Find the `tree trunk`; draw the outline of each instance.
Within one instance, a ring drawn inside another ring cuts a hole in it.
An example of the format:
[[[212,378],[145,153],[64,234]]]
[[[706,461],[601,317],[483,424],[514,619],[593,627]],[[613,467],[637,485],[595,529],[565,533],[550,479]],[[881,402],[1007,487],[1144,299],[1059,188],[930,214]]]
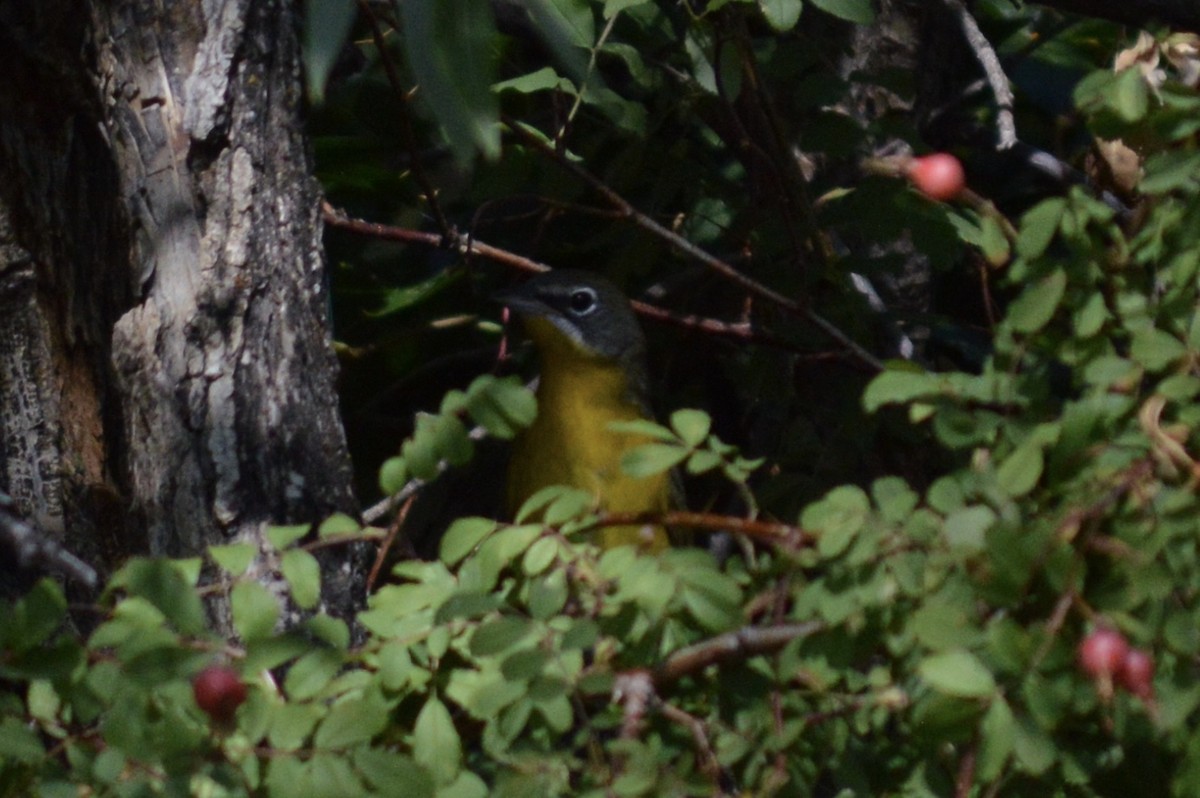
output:
[[[4,485],[30,519],[64,528],[70,547],[110,567],[128,554],[193,555],[210,543],[255,537],[267,524],[312,521],[337,510],[354,511],[351,477],[335,390],[336,365],[330,345],[318,197],[300,117],[302,95],[293,4],[272,0],[0,2],[0,176],[0,397],[3,401]],[[352,575],[345,569],[328,598],[345,606]]]

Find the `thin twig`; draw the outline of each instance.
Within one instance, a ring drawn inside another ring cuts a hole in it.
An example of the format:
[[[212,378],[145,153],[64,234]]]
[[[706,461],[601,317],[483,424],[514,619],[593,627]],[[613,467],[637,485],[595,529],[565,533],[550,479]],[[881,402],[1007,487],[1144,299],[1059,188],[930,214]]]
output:
[[[548,271],[550,267],[537,261],[459,234],[451,234],[448,238],[432,233],[366,221],[348,217],[327,203],[323,203],[322,209],[326,226],[380,239],[436,247],[448,246],[464,256],[477,255],[531,274]],[[645,318],[734,340],[793,351],[810,358],[825,358],[829,354],[809,352],[783,339],[754,330],[749,323],[728,322],[692,314],[678,314],[639,300],[630,302],[637,313]]]
[[[590,78],[595,72],[598,52],[610,36],[619,15],[614,13],[609,19],[603,30],[591,50],[588,64],[573,104],[566,118],[555,137],[556,144],[560,146],[567,133],[570,126],[582,105],[584,95]]]
[[[775,652],[794,640],[808,636],[824,628],[822,622],[811,621],[802,623],[782,624],[764,627],[751,627],[725,633],[676,651],[653,673],[654,684],[661,689],[685,676],[722,662]]]
[[[380,519],[393,509],[406,502],[423,488],[430,481],[414,477],[405,484],[399,491],[385,498],[363,511],[362,515],[364,522],[371,524]],[[482,440],[487,434],[487,430],[481,426],[475,426],[468,433],[468,438],[474,441]],[[448,460],[440,460],[436,466],[435,478],[450,467]]]
[[[978,741],[973,741],[962,756],[956,777],[955,798],[968,798],[974,781],[978,754]]]
[[[507,117],[501,117],[504,124],[520,139],[587,184],[631,222],[750,293],[812,323],[852,353],[863,363],[875,371],[883,370],[882,362],[821,316],[792,299],[754,280],[719,258],[707,252],[637,209],[604,182],[576,163],[555,150],[519,123]]]
[[[358,6],[362,15],[370,27],[373,39],[390,85],[400,101],[401,129],[410,158],[410,167],[413,175],[422,192],[439,231],[445,236],[450,236],[453,230],[438,201],[436,188],[425,172],[420,159],[415,134],[412,127],[410,108],[411,92],[405,89],[388,48],[385,36],[378,18],[367,0],[358,0]]]
[[[1018,141],[1013,112],[1014,99],[1010,84],[994,49],[979,27],[977,22],[961,0],[942,0],[958,18],[968,44],[970,45],[982,67],[997,104],[998,150],[1007,150],[1014,146]]]
[[[704,722],[687,712],[668,703],[660,701],[656,706],[656,710],[665,718],[687,729],[692,738],[701,772],[712,782],[713,791],[712,795],[719,798],[728,794],[720,785],[722,773],[720,763],[710,742]]]
[[[663,513],[606,513],[597,517],[595,523],[596,527],[619,526],[654,525],[727,531],[791,549],[813,545],[816,541],[815,535],[798,527],[786,524],[747,519],[742,517],[686,511],[671,511]]]

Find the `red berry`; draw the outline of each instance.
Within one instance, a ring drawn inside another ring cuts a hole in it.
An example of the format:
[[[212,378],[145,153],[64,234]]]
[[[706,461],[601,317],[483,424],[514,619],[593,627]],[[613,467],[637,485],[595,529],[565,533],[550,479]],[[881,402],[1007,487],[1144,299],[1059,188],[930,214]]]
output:
[[[246,686],[234,670],[225,666],[209,666],[200,672],[193,680],[193,692],[196,703],[212,720],[220,724],[228,724],[233,720],[236,710],[245,700],[247,696]]]
[[[907,176],[916,188],[932,200],[945,202],[956,198],[965,188],[965,175],[962,165],[956,157],[947,153],[935,153],[913,159],[907,168]]]
[[[1080,643],[1077,654],[1080,667],[1090,676],[1095,679],[1110,678],[1120,669],[1130,647],[1123,635],[1113,629],[1102,627],[1096,629]]]
[[[1155,667],[1153,659],[1149,653],[1138,649],[1131,649],[1126,653],[1116,674],[1117,682],[1123,687],[1138,697],[1145,699],[1150,698],[1153,694],[1152,681]]]

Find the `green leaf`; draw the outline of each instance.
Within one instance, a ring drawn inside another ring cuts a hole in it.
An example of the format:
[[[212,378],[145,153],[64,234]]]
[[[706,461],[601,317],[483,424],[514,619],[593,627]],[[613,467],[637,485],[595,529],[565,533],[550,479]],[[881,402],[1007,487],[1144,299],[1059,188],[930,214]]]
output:
[[[314,609],[320,600],[321,586],[321,577],[319,563],[308,551],[293,548],[284,552],[281,558],[280,569],[283,576],[290,586],[293,601],[302,609]]]
[[[1011,247],[1008,239],[997,220],[991,215],[987,215],[982,219],[980,248],[989,264],[995,267],[999,267],[1007,264],[1011,256]]]
[[[803,7],[802,0],[757,0],[764,17],[774,30],[778,32],[786,32],[791,30],[796,24],[801,14]]]
[[[626,9],[650,2],[650,0],[604,0],[603,18],[610,19]]]
[[[677,465],[689,455],[689,449],[681,446],[670,444],[651,443],[639,446],[626,452],[621,459],[621,470],[630,477],[641,478],[665,472]]]
[[[425,2],[403,3],[399,5],[405,49],[409,63],[420,87],[418,98],[429,105],[446,134],[456,155],[461,162],[468,162],[477,150],[492,161],[500,154],[499,116],[496,96],[489,90],[495,75],[494,47],[496,34],[491,10],[488,4],[470,0],[440,0],[434,3]]]
[[[862,402],[866,412],[873,413],[886,404],[906,404],[916,399],[938,393],[938,376],[904,367],[885,370],[874,377],[864,392]]]
[[[284,680],[284,688],[289,699],[295,702],[308,700],[320,694],[344,666],[343,658],[338,651],[325,648],[320,648],[303,655],[290,667]]]
[[[479,517],[458,518],[453,522],[440,541],[439,552],[439,559],[448,565],[454,565],[465,557],[488,535],[499,526],[495,520]]]
[[[218,566],[231,576],[238,577],[245,573],[256,556],[259,548],[252,543],[236,543],[234,544],[210,546],[208,550],[209,555]]]
[[[455,778],[462,767],[462,752],[461,741],[450,714],[444,704],[435,696],[430,696],[426,701],[417,717],[413,730],[412,748],[415,760],[429,770],[438,785],[450,784]]]
[[[1135,68],[1128,68],[1119,73],[1110,87],[1107,99],[1109,105],[1123,121],[1131,123],[1139,121],[1145,117],[1149,108],[1149,89],[1140,71]]]
[[[353,761],[357,770],[380,795],[395,795],[407,798],[434,798],[435,786],[429,773],[407,756],[379,747],[360,747],[353,752]]]
[[[872,497],[882,516],[888,521],[894,523],[901,523],[909,517],[919,504],[920,497],[908,484],[902,477],[883,477],[872,483],[871,490]]]
[[[340,700],[334,704],[314,735],[314,746],[319,749],[334,750],[345,749],[358,744],[369,742],[389,725],[389,705],[378,689],[368,689],[359,694]]]
[[[123,586],[129,593],[147,599],[181,634],[198,635],[205,630],[206,624],[204,608],[191,583],[185,579],[176,563],[160,559],[135,558],[127,563],[113,581],[114,586]]]
[[[958,509],[948,515],[944,525],[945,536],[952,549],[967,554],[977,554],[985,548],[985,534],[995,522],[996,518],[994,511],[987,507],[977,505]]]
[[[537,410],[536,398],[532,392],[513,377],[499,379],[486,375],[478,378],[468,387],[466,395],[467,410],[473,420],[487,430],[491,435],[506,440],[512,439],[518,432],[531,424],[536,416]]]
[[[356,3],[352,0],[306,0],[303,21],[303,59],[310,102],[316,106],[323,102],[326,80],[345,44],[356,14]]]
[[[673,431],[655,422],[645,419],[636,419],[628,421],[614,421],[608,423],[607,429],[613,432],[630,435],[642,436],[666,443],[678,443],[678,437]]]
[[[839,486],[831,491],[820,501],[806,508],[801,517],[801,526],[812,531],[818,536],[818,552],[825,558],[835,557],[845,551],[866,522],[870,512],[870,503],[866,494],[856,486]]]
[[[365,312],[367,316],[373,318],[384,318],[424,303],[458,281],[463,273],[457,269],[444,269],[418,284],[388,290],[383,296],[383,304],[377,309]]]
[[[963,650],[954,650],[932,655],[922,660],[918,666],[918,672],[933,688],[948,695],[970,698],[990,697],[996,693],[996,683],[990,671],[975,655]]]
[[[1026,288],[1022,293],[1010,306],[1007,317],[1015,332],[1034,333],[1046,325],[1053,316],[1064,295],[1067,283],[1066,273],[1060,268],[1054,270],[1050,275],[1037,283]]]
[[[810,0],[813,5],[830,14],[854,23],[863,24],[872,24],[875,19],[875,14],[871,4],[871,0]]]
[[[1010,497],[1018,498],[1026,495],[1036,486],[1041,477],[1044,465],[1043,447],[1037,441],[1025,441],[1001,463],[996,473],[997,481],[1001,489]]]
[[[236,631],[246,641],[269,637],[273,632],[280,610],[277,600],[265,587],[256,582],[238,582],[231,591],[230,598],[232,619]]]
[[[285,549],[308,534],[312,528],[312,524],[297,524],[295,525],[281,525],[269,526],[266,531],[267,538],[273,547],[279,550]]]
[[[1016,733],[1016,722],[1011,708],[1002,696],[997,695],[992,701],[981,725],[980,751],[977,766],[977,781],[982,784],[990,783],[1000,777],[1014,748]]]
[[[1156,328],[1149,328],[1134,335],[1129,354],[1135,362],[1139,363],[1149,371],[1156,372],[1164,369],[1187,356],[1187,348],[1177,337]]]
[[[328,538],[343,535],[351,535],[359,532],[362,528],[361,524],[352,517],[344,513],[335,513],[321,522],[318,528],[318,538]]]
[[[495,655],[511,648],[533,631],[533,624],[528,620],[513,616],[501,616],[479,625],[471,637],[469,647],[472,654],[479,657]]]
[[[534,576],[543,572],[553,563],[559,552],[559,542],[552,537],[547,536],[538,539],[527,551],[523,560],[522,566],[527,576]]]
[[[0,720],[0,762],[5,760],[16,762],[35,763],[46,757],[47,753],[37,735],[14,717],[6,717]]]
[[[387,459],[381,467],[379,475],[379,484],[383,493],[390,496],[400,491],[406,484],[408,477],[407,464],[402,456],[394,456]]]
[[[575,88],[571,82],[559,75],[553,67],[547,66],[533,72],[500,82],[493,85],[492,90],[498,93],[509,90],[522,94],[531,94],[539,91],[552,90],[560,91],[570,94],[575,94]]]
[[[1063,198],[1055,197],[1041,202],[1026,213],[1022,219],[1020,230],[1017,241],[1017,251],[1020,257],[1027,259],[1039,258],[1046,250],[1057,233],[1061,220],[1066,208],[1066,202]]]
[[[673,412],[670,419],[671,427],[685,444],[691,447],[699,446],[707,437],[711,428],[711,418],[705,411],[693,409],[681,409]]]

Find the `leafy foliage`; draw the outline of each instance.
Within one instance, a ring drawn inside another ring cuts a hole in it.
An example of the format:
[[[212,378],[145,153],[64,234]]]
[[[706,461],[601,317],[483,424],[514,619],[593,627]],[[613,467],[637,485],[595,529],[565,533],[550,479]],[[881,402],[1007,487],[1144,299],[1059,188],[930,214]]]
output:
[[[371,37],[370,68],[348,79],[329,72],[331,44],[310,45],[309,76],[333,74],[328,103],[313,119],[322,176],[332,201],[356,214],[387,220],[416,246],[401,253],[331,223],[330,250],[339,261],[334,311],[348,371],[344,404],[366,485],[405,495],[481,458],[480,435],[510,439],[537,411],[519,379],[489,375],[500,330],[482,296],[502,279],[481,260],[585,265],[632,286],[655,282],[654,302],[675,312],[673,327],[650,327],[655,389],[672,410],[667,424],[636,423],[651,442],[625,459],[632,475],[681,469],[704,519],[747,538],[722,560],[697,547],[653,555],[593,548],[587,533],[607,520],[583,492],[553,487],[533,496],[512,523],[474,515],[446,520],[437,559],[400,562],[354,620],[324,615],[315,550],[381,534],[345,518],[270,530],[266,551],[242,542],[213,548],[203,562],[130,561],[111,582],[86,635],[70,623],[62,589],[42,582],[0,616],[0,795],[74,795],[77,784],[118,795],[621,795],[1192,796],[1200,789],[1197,497],[1200,373],[1200,108],[1194,38],[1161,32],[1132,42],[1113,26],[993,1],[975,5],[1017,87],[1021,137],[1089,171],[1086,179],[1049,183],[979,141],[995,117],[986,97],[957,96],[920,130],[909,108],[920,90],[897,64],[858,59],[849,44],[874,17],[870,3],[846,0],[673,3],[633,0],[529,2],[517,18],[492,17],[483,3],[402,4],[401,37]],[[925,135],[964,154],[974,198],[952,206],[927,201],[904,185],[893,148]],[[1076,647],[1095,629],[1115,630],[1154,661],[1152,687],[1134,691],[1080,670]],[[215,659],[231,662],[251,688],[232,729],[213,728],[194,702],[188,680]],[[870,300],[861,280],[882,286],[915,262],[928,267],[924,305]],[[209,626],[204,598],[230,604],[233,640]],[[401,104],[386,83],[383,58],[419,93]],[[264,572],[282,575],[289,607],[261,584]]]

